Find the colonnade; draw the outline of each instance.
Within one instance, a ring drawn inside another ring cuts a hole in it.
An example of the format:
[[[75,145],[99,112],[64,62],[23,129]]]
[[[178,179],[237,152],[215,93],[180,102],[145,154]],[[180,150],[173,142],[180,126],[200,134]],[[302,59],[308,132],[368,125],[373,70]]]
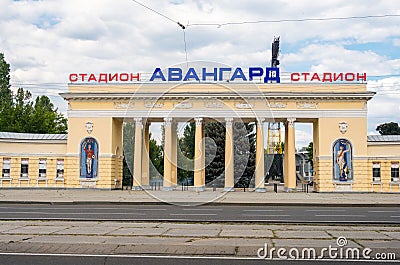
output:
[[[135,118],[135,135],[134,158],[133,181],[133,188],[138,190],[150,188],[149,163],[149,130],[150,122],[142,118]],[[163,190],[174,190],[177,186],[177,152],[178,148],[177,139],[177,123],[173,118],[167,117],[164,121],[164,171]],[[285,128],[284,183],[286,190],[292,190],[296,188],[295,141],[295,130],[294,126],[295,118],[289,118],[284,121]],[[195,142],[194,165],[194,184],[193,189],[197,191],[205,191],[205,159],[204,126],[205,122],[202,117],[194,118],[195,124]],[[234,191],[234,143],[233,130],[234,118],[225,118],[225,132],[226,136],[225,145],[225,191]],[[264,119],[257,119],[256,126],[256,157],[255,180],[255,192],[265,192],[264,153],[264,124],[266,123]]]

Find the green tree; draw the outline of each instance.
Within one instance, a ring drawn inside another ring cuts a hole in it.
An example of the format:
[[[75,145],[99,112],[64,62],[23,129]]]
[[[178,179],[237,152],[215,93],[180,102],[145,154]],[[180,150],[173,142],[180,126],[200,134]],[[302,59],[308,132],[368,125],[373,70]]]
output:
[[[14,107],[12,111],[12,115],[9,118],[9,124],[7,124],[6,131],[15,132],[23,132],[28,133],[35,132],[28,126],[34,122],[31,120],[33,111],[33,104],[31,100],[31,93],[21,88],[20,87],[14,97]]]
[[[205,159],[206,163],[205,174],[205,180],[206,184],[213,183],[217,187],[224,187],[225,156],[225,127],[222,123],[216,122],[210,122],[205,125],[205,147],[206,155]]]
[[[256,137],[255,130],[255,123],[243,123],[236,122],[234,125],[234,162],[235,160],[234,171],[235,187],[247,187],[251,186],[254,182],[255,164],[255,145]]]
[[[307,161],[310,162],[310,163],[313,168],[313,142],[310,142],[308,146],[306,148],[308,158]]]
[[[8,127],[10,126],[10,117],[12,116],[13,100],[13,95],[10,89],[10,66],[5,60],[4,55],[0,52],[0,131],[8,131]]]
[[[399,123],[394,122],[390,122],[388,123],[384,123],[377,126],[376,130],[382,135],[400,135],[400,128],[398,124]]]
[[[26,124],[30,127],[28,128],[31,132],[38,133],[65,133],[67,128],[67,119],[61,114],[57,110],[51,102],[47,96],[40,96],[36,98],[33,108],[29,107],[31,114],[31,122]]]
[[[66,133],[67,129],[67,119],[58,111],[47,96],[38,96],[34,102],[32,99],[32,94],[28,91],[20,87],[14,95],[10,88],[10,65],[6,62],[2,53],[0,53],[0,131],[18,132],[25,133]]]
[[[123,151],[124,155],[123,172],[123,186],[131,186],[132,184],[133,165],[134,153],[134,145],[135,131],[135,127],[133,122],[125,122],[123,125]]]
[[[163,149],[161,145],[158,145],[156,140],[152,138],[151,134],[150,133],[149,148],[149,155],[151,164],[150,165],[150,177],[159,176],[163,176],[164,169],[163,158]]]
[[[177,174],[178,176],[178,180],[182,182],[186,182],[188,180],[192,180],[194,177],[194,163],[195,137],[195,131],[196,127],[194,122],[190,122],[185,126],[183,136],[178,139],[179,143],[178,150],[178,159],[177,157],[178,165],[178,170]]]

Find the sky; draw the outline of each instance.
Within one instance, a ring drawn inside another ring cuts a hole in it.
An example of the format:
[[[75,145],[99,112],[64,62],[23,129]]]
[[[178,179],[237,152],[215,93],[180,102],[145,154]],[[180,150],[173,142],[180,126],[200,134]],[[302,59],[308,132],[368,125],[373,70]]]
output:
[[[67,103],[57,94],[66,91],[69,73],[83,73],[152,72],[156,66],[163,68],[184,62],[187,56],[189,61],[203,60],[244,67],[269,65],[273,36],[281,36],[280,67],[282,72],[341,72],[368,73],[367,89],[378,93],[368,104],[368,134],[377,134],[375,129],[378,124],[391,121],[399,122],[400,100],[400,2],[396,0],[326,0],[322,1],[308,0],[254,0],[250,1],[214,0],[172,0],[158,1],[140,0],[139,2],[162,14],[158,14],[131,0],[66,0],[24,1],[0,0],[0,49],[11,66],[11,82],[13,88],[22,87],[30,90],[35,95],[48,95],[61,112],[66,113]],[[296,143],[298,147],[307,145],[313,138],[310,125],[296,124]],[[185,25],[186,55],[183,31],[176,22]],[[241,23],[263,21],[259,23]]]

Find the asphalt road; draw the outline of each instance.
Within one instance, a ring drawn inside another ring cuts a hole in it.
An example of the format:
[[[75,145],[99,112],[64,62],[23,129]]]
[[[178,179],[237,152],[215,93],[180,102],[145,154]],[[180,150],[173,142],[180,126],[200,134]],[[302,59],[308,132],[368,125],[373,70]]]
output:
[[[193,221],[216,222],[252,222],[285,223],[320,223],[349,224],[353,223],[390,224],[400,224],[400,207],[337,207],[284,206],[248,206],[244,205],[232,206],[217,205],[187,206],[187,207],[168,205],[136,205],[90,204],[66,205],[34,204],[0,204],[0,220],[65,220],[128,221],[183,221],[188,222]]]
[[[197,265],[207,265],[211,264],[222,265],[235,265],[244,264],[248,265],[269,264],[289,265],[293,264],[300,265],[327,263],[325,264],[335,264],[335,260],[317,260],[313,261],[309,260],[300,260],[296,261],[290,260],[267,260],[240,258],[220,257],[221,258],[207,257],[170,257],[166,256],[162,257],[150,256],[145,257],[135,256],[120,256],[92,255],[67,255],[29,254],[12,254],[0,253],[0,264],[15,265],[68,265],[72,264],[77,265],[95,265],[99,264],[106,265],[142,265],[146,264],[159,265],[182,265],[186,264]],[[350,261],[340,260],[340,264],[347,264],[345,265],[355,264],[359,265],[366,264],[376,264],[376,261],[359,261],[361,260]],[[386,261],[385,263],[397,262],[399,261]]]

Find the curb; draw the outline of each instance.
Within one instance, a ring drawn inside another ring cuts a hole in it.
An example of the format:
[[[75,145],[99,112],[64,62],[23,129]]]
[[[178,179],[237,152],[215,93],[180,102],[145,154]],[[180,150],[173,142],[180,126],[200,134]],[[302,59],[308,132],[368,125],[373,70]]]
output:
[[[0,221],[42,221],[49,222],[53,221],[74,222],[110,222],[141,223],[173,223],[196,224],[200,223],[215,224],[249,224],[272,225],[308,225],[306,226],[317,225],[324,226],[328,225],[333,227],[338,226],[346,225],[347,226],[356,226],[361,225],[374,227],[381,226],[390,226],[397,227],[398,223],[394,222],[382,221],[352,221],[350,224],[349,221],[337,221],[333,225],[331,221],[310,221],[286,220],[282,221],[272,220],[239,220],[232,220],[228,219],[224,220],[204,220],[172,219],[159,219],[155,220],[147,219],[116,219],[110,218],[104,219],[90,218],[86,219],[76,218],[28,218],[0,218]]]
[[[202,202],[175,202],[153,201],[147,201],[143,202],[137,201],[128,202],[124,201],[120,202],[121,201],[0,201],[0,205],[3,204],[36,204],[59,205],[166,205],[186,207],[187,206],[255,206],[276,207],[280,206],[295,207],[295,206],[324,207],[400,207],[400,203],[347,203],[338,205],[334,203],[318,202],[312,202],[308,203],[304,202],[283,202],[279,203],[273,202],[274,203],[268,202],[247,202],[243,203],[239,202],[210,202],[206,203]]]

